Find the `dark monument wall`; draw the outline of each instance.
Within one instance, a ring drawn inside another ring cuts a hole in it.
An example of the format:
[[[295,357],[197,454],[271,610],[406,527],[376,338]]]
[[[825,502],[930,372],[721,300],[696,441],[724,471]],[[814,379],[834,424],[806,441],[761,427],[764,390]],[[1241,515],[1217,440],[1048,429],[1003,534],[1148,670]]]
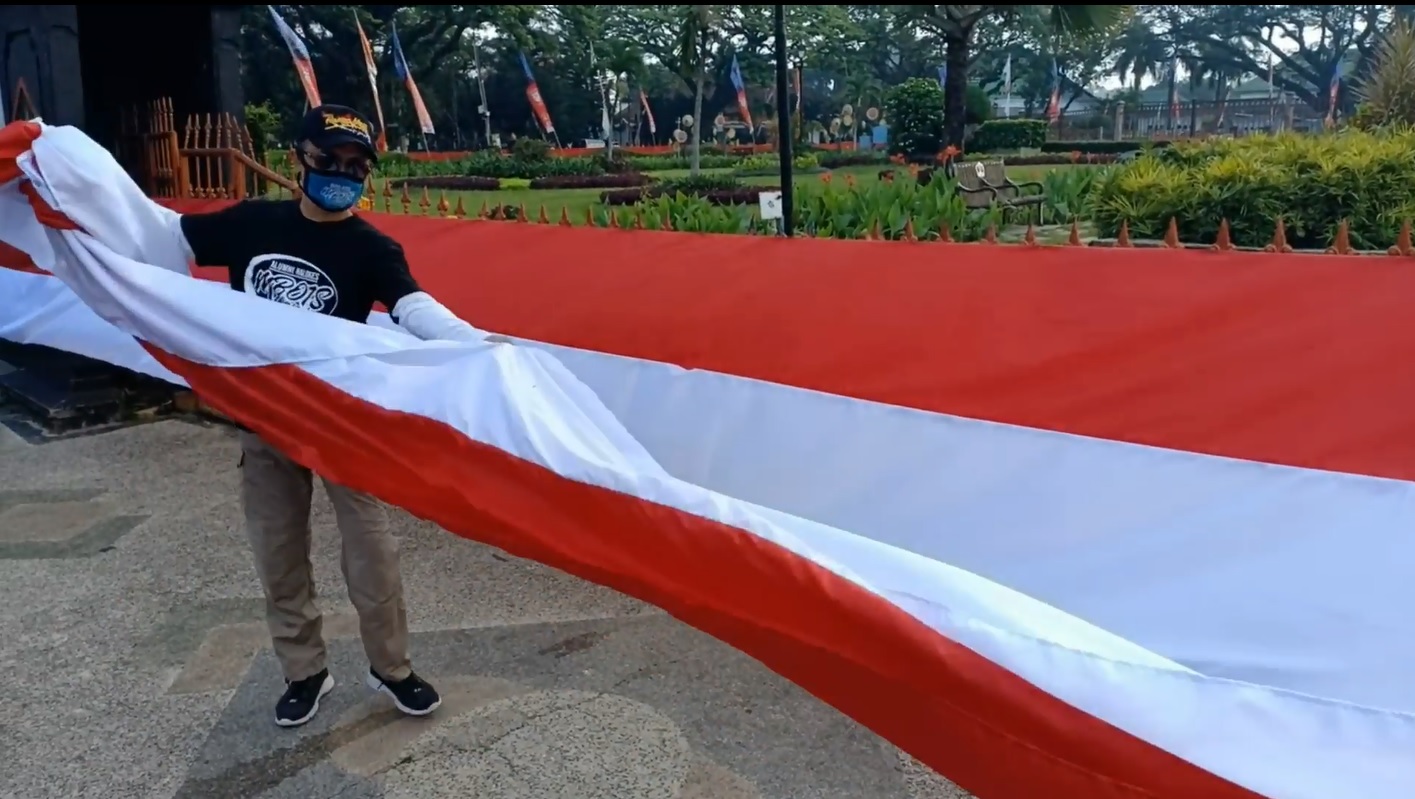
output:
[[[39,113],[48,123],[78,125],[100,142],[112,147],[120,130],[120,115],[162,97],[171,98],[179,127],[191,113],[228,112],[240,116],[243,103],[239,63],[240,6],[225,5],[152,5],[0,5],[0,85],[4,88],[6,116],[10,111],[17,82],[23,79]]]
[[[9,120],[17,84],[22,79],[36,111],[47,123],[76,125],[110,149],[115,149],[123,115],[163,97],[171,98],[179,134],[188,114],[230,112],[240,118],[243,104],[239,60],[240,5],[0,5],[0,86],[4,96],[3,118]],[[171,387],[99,362],[51,349],[0,341],[0,397],[25,409],[52,433],[123,418],[134,409],[160,407],[170,399]]]

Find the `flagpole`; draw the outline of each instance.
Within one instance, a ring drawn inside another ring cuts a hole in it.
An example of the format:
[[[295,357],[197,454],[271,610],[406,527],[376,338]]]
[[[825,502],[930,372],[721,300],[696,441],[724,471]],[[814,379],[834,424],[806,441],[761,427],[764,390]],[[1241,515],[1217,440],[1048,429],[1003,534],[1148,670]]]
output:
[[[479,55],[479,45],[474,39],[473,43],[474,63],[480,99],[479,113],[483,119],[484,129],[484,147],[491,148],[491,129],[490,116]]]
[[[1011,59],[1011,55],[1008,54],[1004,69],[1005,108],[1005,118],[1010,118],[1010,114],[1012,90]]]

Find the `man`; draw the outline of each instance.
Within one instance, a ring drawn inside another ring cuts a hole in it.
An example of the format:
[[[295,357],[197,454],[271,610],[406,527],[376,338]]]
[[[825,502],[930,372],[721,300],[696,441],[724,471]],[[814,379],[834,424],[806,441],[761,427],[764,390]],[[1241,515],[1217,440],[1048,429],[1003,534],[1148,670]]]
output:
[[[357,110],[327,104],[310,111],[302,121],[297,149],[302,197],[288,201],[250,200],[211,214],[181,216],[177,224],[195,263],[229,267],[230,287],[264,299],[357,322],[366,322],[375,302],[383,304],[402,327],[420,338],[507,342],[500,336],[485,337],[418,288],[399,244],[353,213],[376,159],[371,122]],[[241,496],[246,527],[267,602],[267,623],[287,685],[276,706],[276,724],[291,727],[307,723],[318,711],[320,699],[332,689],[310,561],[310,515],[313,475],[252,432],[241,430]],[[386,508],[374,498],[323,479],[342,539],[341,565],[369,663],[368,686],[389,696],[400,711],[415,716],[431,714],[441,703],[437,691],[410,668],[408,632],[396,541],[391,533]]]

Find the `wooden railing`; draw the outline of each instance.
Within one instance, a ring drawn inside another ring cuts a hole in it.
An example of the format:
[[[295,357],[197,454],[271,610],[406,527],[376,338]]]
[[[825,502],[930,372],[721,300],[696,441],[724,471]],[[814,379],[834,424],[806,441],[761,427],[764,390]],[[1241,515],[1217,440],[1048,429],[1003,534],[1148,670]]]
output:
[[[162,99],[124,115],[116,156],[137,179],[149,196],[174,199],[242,199],[250,197],[293,197],[299,193],[295,182],[262,164],[257,158],[249,131],[231,114],[195,114],[188,117],[179,136],[170,100]]]

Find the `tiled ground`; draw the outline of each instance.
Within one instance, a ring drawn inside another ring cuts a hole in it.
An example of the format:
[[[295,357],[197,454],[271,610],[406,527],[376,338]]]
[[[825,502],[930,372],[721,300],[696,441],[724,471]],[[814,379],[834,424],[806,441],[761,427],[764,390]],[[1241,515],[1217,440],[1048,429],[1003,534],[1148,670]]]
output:
[[[964,795],[863,729],[742,655],[632,599],[453,536],[399,514],[417,666],[443,689],[446,703],[430,720],[403,720],[358,680],[365,666],[337,568],[338,541],[322,495],[315,510],[318,579],[324,590],[337,688],[314,723],[298,731],[278,729],[270,716],[280,680],[259,619],[261,602],[238,521],[234,442],[224,428],[168,421],[47,443],[31,443],[0,426],[0,581],[7,593],[0,615],[0,728],[0,798],[366,799],[464,799],[927,799]]]

